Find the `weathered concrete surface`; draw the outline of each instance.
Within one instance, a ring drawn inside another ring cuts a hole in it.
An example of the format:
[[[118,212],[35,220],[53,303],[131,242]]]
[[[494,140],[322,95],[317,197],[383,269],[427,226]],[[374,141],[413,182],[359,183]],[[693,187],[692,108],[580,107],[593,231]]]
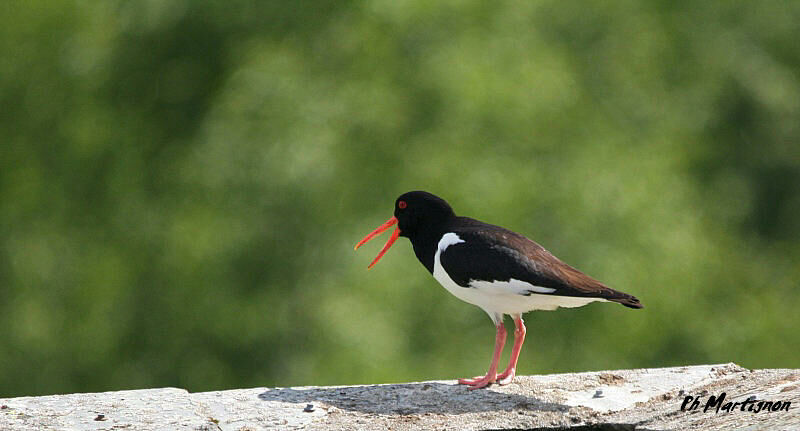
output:
[[[518,377],[513,385],[472,392],[450,380],[403,384],[331,387],[261,388],[198,393],[171,388],[103,393],[0,399],[0,430],[237,430],[409,430],[424,429],[447,430],[538,430],[542,429],[613,430],[800,430],[800,369],[748,370],[732,364],[628,370]],[[702,411],[708,397],[726,392],[726,401],[742,401],[754,395],[757,400],[792,402],[788,411],[753,412],[736,410],[729,412]],[[680,411],[685,395],[701,396],[701,407],[693,411]]]

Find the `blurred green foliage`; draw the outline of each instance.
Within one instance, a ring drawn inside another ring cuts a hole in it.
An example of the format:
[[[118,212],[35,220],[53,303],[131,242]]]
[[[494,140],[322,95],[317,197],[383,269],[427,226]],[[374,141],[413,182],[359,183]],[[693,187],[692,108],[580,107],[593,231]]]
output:
[[[238,387],[395,382],[472,376],[486,371],[495,331],[483,311],[449,296],[416,260],[407,241],[402,239],[371,272],[365,269],[383,242],[378,239],[354,254],[352,245],[389,216],[397,194],[421,188],[446,197],[458,212],[527,234],[573,265],[619,289],[637,295],[647,307],[639,312],[607,304],[526,315],[530,334],[518,370],[523,374],[729,362],[751,367],[799,367],[800,264],[800,2],[684,1],[561,2],[401,1],[236,2],[226,1],[65,1],[3,1],[0,16],[0,396],[172,386],[198,391]]]

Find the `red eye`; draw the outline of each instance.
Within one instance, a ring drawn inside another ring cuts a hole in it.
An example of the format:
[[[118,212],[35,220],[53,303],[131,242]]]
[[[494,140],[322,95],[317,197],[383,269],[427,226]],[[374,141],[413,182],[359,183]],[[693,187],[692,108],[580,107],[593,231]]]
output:
[[[407,207],[407,203],[404,201],[399,201],[398,204],[398,208],[403,209]]]

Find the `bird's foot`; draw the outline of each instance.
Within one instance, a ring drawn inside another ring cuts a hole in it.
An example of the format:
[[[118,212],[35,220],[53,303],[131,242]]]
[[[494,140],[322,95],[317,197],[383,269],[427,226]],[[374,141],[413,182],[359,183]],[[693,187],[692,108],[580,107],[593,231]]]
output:
[[[472,390],[481,388],[486,387],[493,383],[497,382],[497,373],[488,373],[484,376],[477,376],[471,379],[459,379],[457,383],[461,384],[470,385],[469,389]]]
[[[515,368],[511,368],[506,369],[503,373],[497,375],[496,378],[497,379],[496,383],[500,385],[506,385],[512,382],[515,376]]]

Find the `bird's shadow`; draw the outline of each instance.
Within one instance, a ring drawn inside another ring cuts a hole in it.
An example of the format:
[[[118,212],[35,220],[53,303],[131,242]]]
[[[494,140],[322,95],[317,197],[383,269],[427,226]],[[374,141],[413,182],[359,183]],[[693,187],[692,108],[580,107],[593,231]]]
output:
[[[321,403],[334,406],[340,409],[376,414],[459,414],[492,411],[526,410],[531,411],[567,411],[569,406],[547,402],[525,395],[500,392],[489,389],[471,391],[462,385],[433,382],[425,383],[393,384],[341,387],[311,388],[278,388],[270,389],[258,395],[260,400],[269,401],[312,404]]]

